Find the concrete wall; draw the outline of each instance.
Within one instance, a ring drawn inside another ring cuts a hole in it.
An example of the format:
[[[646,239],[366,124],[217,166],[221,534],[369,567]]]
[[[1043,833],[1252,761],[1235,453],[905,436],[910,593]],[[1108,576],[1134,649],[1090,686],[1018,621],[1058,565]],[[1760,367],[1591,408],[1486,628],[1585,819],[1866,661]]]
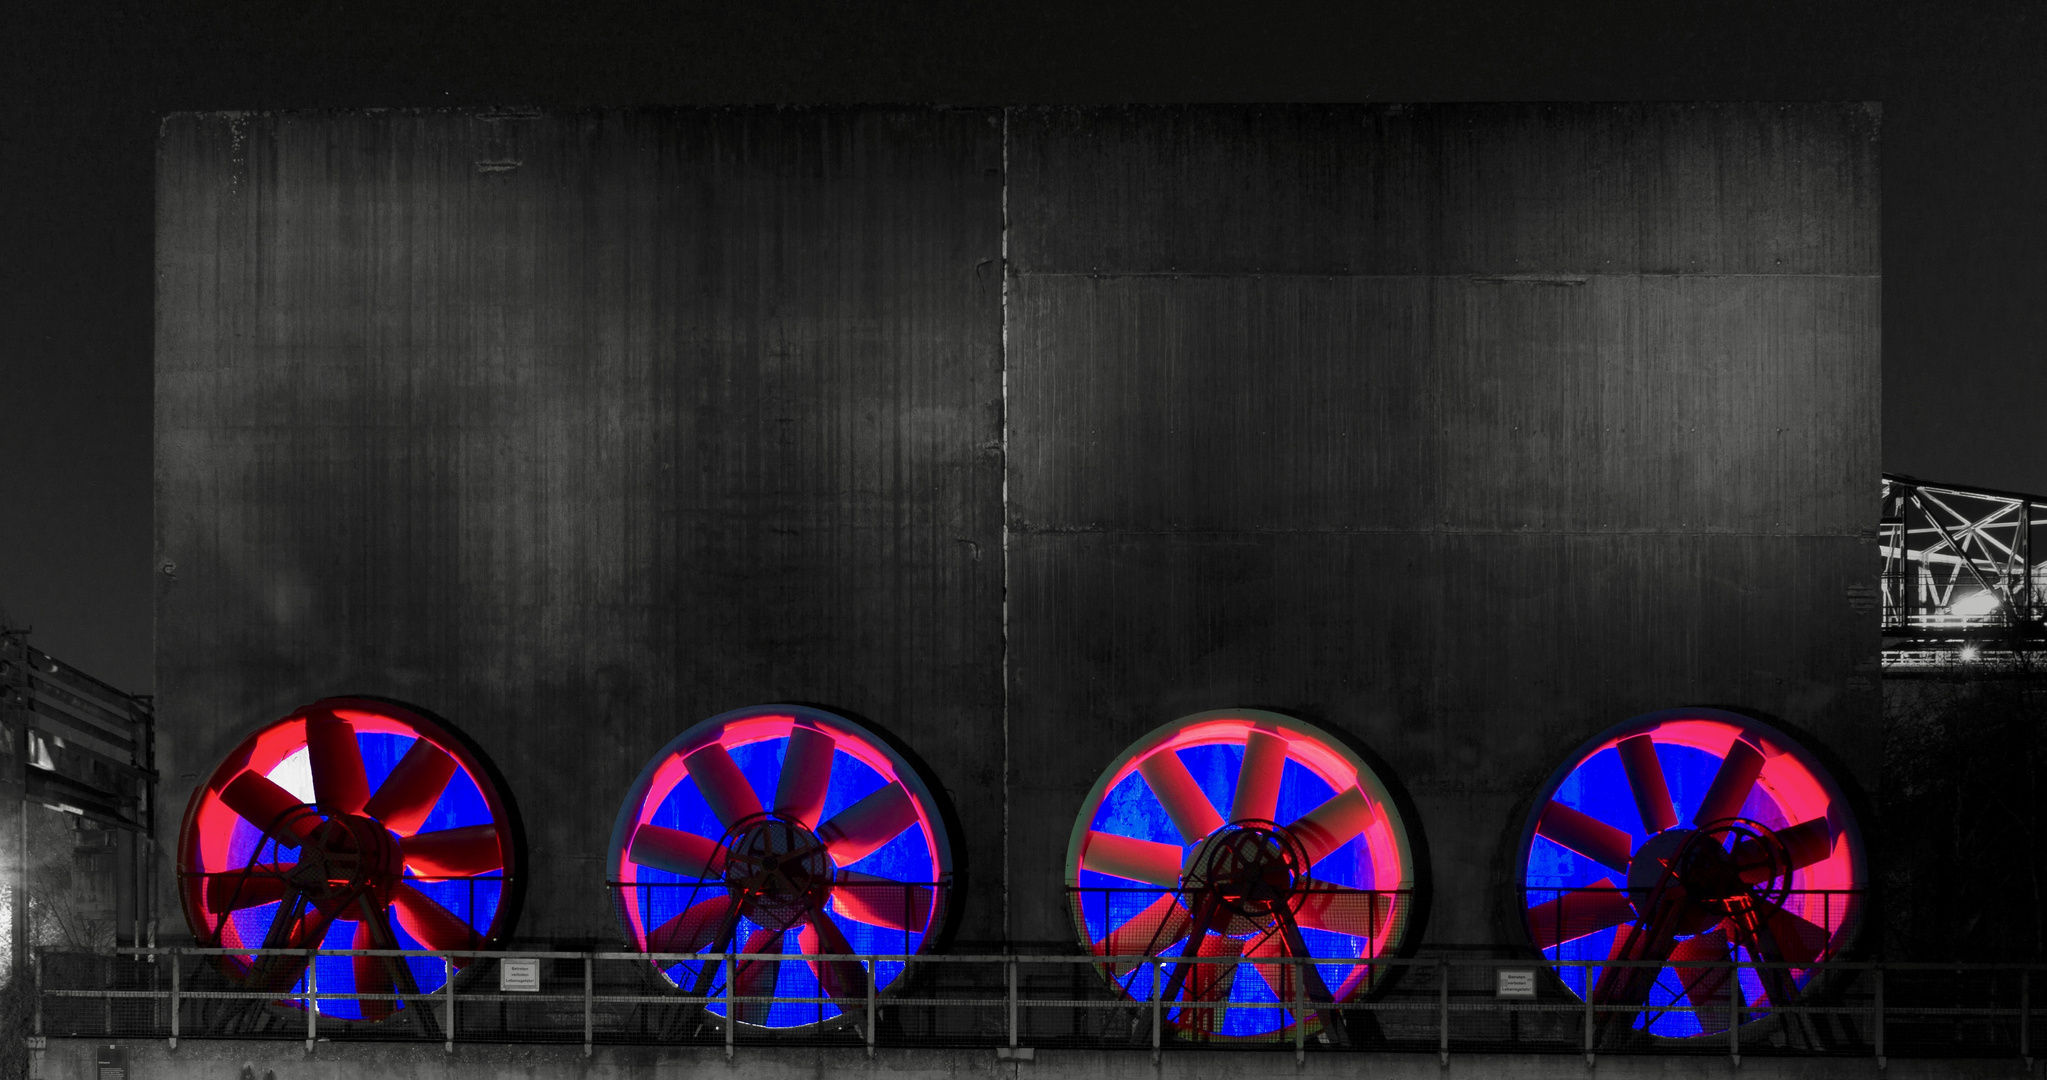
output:
[[[1876,627],[1844,593],[1870,573],[1868,494],[1877,480],[1880,328],[1876,116],[1861,105],[1635,105],[677,112],[533,117],[432,114],[174,117],[160,162],[158,348],[159,709],[170,807],[249,729],[314,696],[387,693],[443,713],[496,760],[524,812],[533,868],[521,937],[612,936],[599,862],[617,797],[649,754],[694,720],[737,705],[795,698],[859,714],[910,744],[956,801],[968,858],[962,936],[1070,943],[1059,864],[1080,796],[1129,740],[1176,715],[1229,704],[1279,708],[1348,735],[1384,759],[1418,804],[1436,884],[1432,942],[1494,942],[1520,804],[1575,743],[1627,715],[1689,702],[1758,709],[1837,755],[1846,781],[1874,784]]]

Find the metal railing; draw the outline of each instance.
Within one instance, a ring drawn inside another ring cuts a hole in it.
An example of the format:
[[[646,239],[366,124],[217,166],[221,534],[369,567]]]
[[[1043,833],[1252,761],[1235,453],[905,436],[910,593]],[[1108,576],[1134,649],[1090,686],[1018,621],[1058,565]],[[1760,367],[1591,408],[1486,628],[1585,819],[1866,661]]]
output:
[[[1284,1000],[1166,1001],[1157,991],[1178,956],[872,955],[833,957],[869,972],[862,996],[737,994],[732,979],[702,996],[677,991],[660,977],[654,964],[802,960],[777,954],[586,952],[293,951],[311,973],[285,993],[240,986],[222,962],[251,952],[215,949],[120,949],[106,954],[38,953],[35,1033],[59,1037],[303,1039],[309,1052],[321,1041],[410,1041],[452,1050],[457,1042],[581,1044],[586,1054],[610,1044],[721,1044],[729,1056],[750,1045],[820,1045],[848,1047],[991,1047],[1004,1056],[1030,1057],[1037,1048],[1078,1047],[1164,1051],[1225,1047],[1313,1052],[1519,1052],[1717,1054],[1854,1056],[2033,1057],[2033,977],[2047,965],[1826,962],[1796,969],[1812,976],[1796,1002],[1773,1006],[1744,999],[1759,974],[1796,965],[1747,962],[1612,962],[1452,957],[1317,959],[1315,966],[1370,964],[1394,969],[1377,994],[1340,1004],[1305,1000],[1299,960],[1207,957],[1192,963],[1294,968]],[[1727,970],[1725,999],[1700,1003],[1666,992],[1639,1006],[1594,1004],[1575,997],[1555,972],[1616,966]],[[431,993],[322,991],[313,958],[392,957],[405,964],[439,964],[446,979]],[[821,1022],[783,1030],[725,1021],[749,1004],[813,1006]],[[542,976],[533,992],[499,990],[478,977],[508,957],[535,960]],[[1290,1014],[1264,1036],[1230,1040],[1221,1018],[1235,1010],[1282,1010]],[[1097,974],[1109,964],[1150,966],[1148,998],[1123,997]],[[1661,1039],[1643,1030],[1648,1018],[1690,1012],[1706,1035]],[[395,1014],[376,1023],[337,1019],[327,1003],[342,1002],[394,1002]],[[873,974],[882,964],[906,964],[898,981],[877,996]],[[1499,996],[1509,983],[1533,996]]]

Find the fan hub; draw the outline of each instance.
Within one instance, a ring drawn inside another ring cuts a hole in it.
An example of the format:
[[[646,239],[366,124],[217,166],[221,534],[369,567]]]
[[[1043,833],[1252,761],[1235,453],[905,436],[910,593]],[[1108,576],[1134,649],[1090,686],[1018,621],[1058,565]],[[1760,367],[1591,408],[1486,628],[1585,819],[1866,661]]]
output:
[[[834,880],[834,867],[824,844],[815,831],[790,818],[769,813],[738,825],[727,844],[723,879],[734,894],[742,899],[748,917],[767,930],[785,930],[802,922],[827,899]]]
[[[1650,906],[1659,906],[1664,917],[1673,920],[1676,934],[1700,933],[1737,910],[1752,907],[1757,899],[1777,900],[1789,885],[1790,861],[1782,842],[1764,825],[1743,819],[1726,819],[1699,829],[1670,829],[1650,837],[1634,855],[1627,876],[1629,898],[1640,918],[1651,921],[1657,913]],[[1661,901],[1657,900],[1659,884],[1662,888]]]
[[[380,822],[360,815],[335,815],[322,821],[300,847],[298,860],[286,875],[288,882],[314,904],[326,908],[366,892],[379,902],[384,903],[403,874],[403,857],[400,849]]]
[[[1272,823],[1246,821],[1226,825],[1201,841],[1183,871],[1183,887],[1191,892],[1209,892],[1224,909],[1248,919],[1264,919],[1283,906],[1290,907],[1298,900],[1298,884],[1307,872],[1305,853],[1289,832]]]

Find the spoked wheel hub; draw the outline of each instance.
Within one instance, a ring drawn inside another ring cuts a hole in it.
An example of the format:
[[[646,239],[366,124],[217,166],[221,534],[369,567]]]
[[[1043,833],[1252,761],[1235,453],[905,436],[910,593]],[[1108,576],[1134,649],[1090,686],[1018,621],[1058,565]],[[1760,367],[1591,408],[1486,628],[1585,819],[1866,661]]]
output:
[[[380,822],[357,815],[337,815],[324,820],[301,845],[298,862],[287,872],[286,881],[322,910],[331,910],[365,894],[378,906],[388,903],[403,874],[404,860],[399,846]]]
[[[1307,875],[1307,859],[1300,843],[1285,830],[1269,822],[1247,821],[1227,824],[1198,844],[1184,874],[1184,889],[1190,893],[1207,893],[1223,911],[1246,923],[1230,929],[1230,933],[1244,933],[1268,923],[1278,909],[1296,907],[1300,901],[1299,884]]]
[[[809,913],[821,907],[833,888],[833,866],[826,846],[817,833],[793,818],[769,813],[741,823],[727,845],[724,868],[724,882],[741,899],[748,917],[764,929],[780,932],[804,922]]]

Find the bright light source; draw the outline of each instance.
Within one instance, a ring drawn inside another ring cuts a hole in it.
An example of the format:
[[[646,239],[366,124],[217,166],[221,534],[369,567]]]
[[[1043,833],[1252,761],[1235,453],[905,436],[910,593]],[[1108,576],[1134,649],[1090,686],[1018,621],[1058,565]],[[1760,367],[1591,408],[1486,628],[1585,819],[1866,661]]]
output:
[[[1950,606],[1950,614],[1960,616],[1982,616],[1991,614],[1999,610],[2001,603],[2000,597],[1995,592],[1979,591],[1958,600]]]
[[[1977,660],[1979,656],[1980,650],[1979,646],[1975,644],[1965,644],[1960,651],[1960,659],[1965,662],[1971,662]]]

